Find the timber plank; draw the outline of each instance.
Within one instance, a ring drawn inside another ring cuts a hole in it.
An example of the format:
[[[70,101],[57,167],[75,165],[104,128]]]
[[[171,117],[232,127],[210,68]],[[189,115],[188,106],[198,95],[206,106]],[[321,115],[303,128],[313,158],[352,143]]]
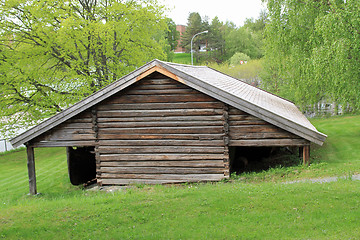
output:
[[[201,115],[199,116],[208,115],[220,115],[222,110],[218,109],[163,109],[161,110],[122,110],[120,111],[116,110],[98,111],[98,114],[97,112],[99,118],[104,117],[149,117],[170,116],[185,116],[187,115],[192,116]]]
[[[200,161],[121,161],[101,162],[100,165],[102,167],[165,167],[169,166],[176,167],[190,167],[195,168],[200,167],[204,168],[205,167],[211,167],[220,168],[224,167],[224,164],[222,160],[204,160]]]
[[[112,104],[107,104],[97,106],[98,111],[99,110],[152,110],[173,109],[212,109],[216,108],[221,109],[224,105],[220,102],[181,102],[179,103],[146,103],[136,104],[132,103]]]
[[[242,133],[236,132],[234,133],[230,132],[230,136],[232,140],[251,139],[260,139],[258,140],[265,139],[279,139],[286,138],[295,139],[299,139],[300,137],[290,133],[284,132],[269,132],[271,133],[264,132],[256,133],[250,132]]]
[[[180,102],[198,102],[211,101],[214,99],[204,94],[162,94],[160,95],[151,95],[147,96],[141,95],[122,95],[121,97],[109,99],[107,102],[108,104],[111,103],[159,103]]]
[[[219,174],[224,172],[224,168],[192,168],[172,167],[101,167],[100,172],[101,170],[102,176],[102,178],[104,173],[128,174],[214,174],[218,173]]]
[[[163,145],[172,146],[223,146],[223,140],[196,140],[198,141],[192,140],[140,140],[136,139],[138,140],[100,140],[100,144],[103,146],[165,146]]]
[[[135,128],[103,128],[99,129],[99,137],[101,138],[102,133],[103,134],[110,134],[114,135],[119,134],[125,134],[129,133],[136,134],[220,134],[224,131],[222,127],[212,126],[205,126],[199,127],[201,126],[197,126],[195,127],[155,127],[139,128],[141,127]]]
[[[270,125],[270,124],[262,120],[238,120],[236,121],[229,121],[229,124],[232,128],[233,126],[250,125]]]
[[[100,140],[110,140],[108,139],[117,140],[137,140],[135,139],[142,140],[158,140],[156,139],[163,140],[167,139],[172,140],[218,140],[223,139],[223,134],[196,134],[198,133],[192,134],[105,134],[99,133],[98,138]]]
[[[230,126],[230,135],[232,132],[237,133],[251,133],[274,132],[287,132],[273,125],[245,125],[243,126]]]
[[[258,118],[250,115],[246,115],[246,114],[244,115],[229,115],[229,121],[249,121],[254,120],[254,121],[258,120],[262,120]]]
[[[152,122],[120,122],[100,123],[99,122],[98,127],[102,129],[117,128],[134,128],[155,127],[181,127],[202,126],[221,126],[221,121],[190,121],[156,121]]]
[[[144,116],[140,117],[122,117],[124,118],[118,117],[99,117],[98,119],[98,123],[111,122],[142,122],[163,121],[217,121],[222,120],[223,116],[214,115],[212,116],[168,116],[148,117]]]
[[[167,180],[178,180],[197,181],[202,180],[209,181],[213,181],[220,180],[225,177],[224,176],[223,174],[120,174],[104,173],[103,176],[104,179],[135,179],[141,179],[146,180],[146,179]]]
[[[95,139],[93,140],[83,140],[75,141],[71,140],[59,141],[44,141],[36,142],[31,144],[32,147],[72,147],[70,146],[76,147],[91,146],[95,146],[96,144]]]
[[[98,150],[101,154],[105,153],[115,153],[113,154],[120,153],[124,154],[133,153],[206,153],[219,153],[219,154],[224,152],[224,148],[222,146],[220,147],[195,147],[189,146],[185,147],[179,146],[151,146],[147,147],[143,146],[132,146],[128,147],[116,146],[102,146],[100,145],[98,149]]]
[[[55,130],[68,129],[82,129],[80,130],[86,129],[90,129],[92,128],[92,124],[91,122],[89,123],[85,122],[87,123],[65,123],[58,126],[54,128]]]
[[[102,154],[98,157],[103,161],[175,161],[180,160],[184,161],[201,160],[223,160],[223,154],[183,154],[177,153],[179,154]]]
[[[149,89],[143,90],[145,89],[139,89],[135,88],[128,91],[127,92],[128,95],[149,95],[174,94],[188,94],[197,93],[199,92],[195,90],[190,88],[166,89],[157,89],[153,90]]]
[[[254,140],[252,139],[249,139],[245,140],[230,140],[229,146],[301,146],[309,143],[307,140],[303,139],[258,139]]]

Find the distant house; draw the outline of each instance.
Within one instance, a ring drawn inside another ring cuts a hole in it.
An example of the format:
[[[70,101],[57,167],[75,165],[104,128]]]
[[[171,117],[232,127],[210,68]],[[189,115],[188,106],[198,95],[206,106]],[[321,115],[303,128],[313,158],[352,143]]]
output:
[[[36,183],[34,147],[66,147],[70,179],[73,184],[80,184],[95,178],[98,185],[123,185],[135,183],[157,184],[206,181],[217,181],[228,177],[241,157],[251,151],[261,152],[266,148],[289,147],[298,147],[305,163],[309,160],[310,142],[322,145],[327,137],[314,127],[293,103],[207,67],[177,64],[153,60],[115,82],[12,139],[11,143],[16,147],[24,143],[27,147],[30,194],[36,194]],[[232,153],[237,152],[240,158]]]
[[[176,25],[176,29],[180,34],[180,38],[179,38],[177,47],[174,52],[177,53],[185,53],[185,48],[181,47],[180,46],[181,42],[181,38],[183,34],[184,34],[186,30],[186,26],[182,25]]]

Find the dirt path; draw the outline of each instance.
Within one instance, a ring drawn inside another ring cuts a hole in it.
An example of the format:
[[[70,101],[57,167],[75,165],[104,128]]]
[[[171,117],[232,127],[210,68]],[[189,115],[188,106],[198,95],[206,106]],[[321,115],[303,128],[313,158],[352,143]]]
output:
[[[341,179],[347,179],[356,180],[360,181],[360,174],[356,174],[358,175],[353,175],[349,177],[350,176],[344,177],[346,176],[340,177],[330,177],[320,178],[308,179],[304,179],[292,181],[285,182],[285,184],[289,184],[303,182],[321,183],[333,182],[338,180]]]

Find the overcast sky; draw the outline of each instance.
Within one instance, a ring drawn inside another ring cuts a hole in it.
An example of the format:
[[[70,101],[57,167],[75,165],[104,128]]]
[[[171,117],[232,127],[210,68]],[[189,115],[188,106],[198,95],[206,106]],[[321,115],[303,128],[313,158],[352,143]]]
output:
[[[160,0],[163,4],[167,6],[171,10],[166,14],[177,24],[186,25],[189,13],[194,12],[198,12],[202,18],[207,15],[209,18],[209,23],[217,15],[221,22],[231,21],[238,26],[242,26],[246,18],[253,18],[255,19],[259,17],[261,10],[265,10],[265,5],[262,4],[261,0]]]

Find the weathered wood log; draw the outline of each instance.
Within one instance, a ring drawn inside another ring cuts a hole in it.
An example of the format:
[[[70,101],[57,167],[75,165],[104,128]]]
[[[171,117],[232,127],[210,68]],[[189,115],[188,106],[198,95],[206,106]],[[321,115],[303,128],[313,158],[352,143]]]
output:
[[[158,89],[154,90],[150,89],[132,89],[126,92],[128,93],[125,94],[132,95],[156,95],[161,94],[159,95],[166,94],[198,94],[198,91],[188,88],[179,88],[177,89],[170,88],[166,89]]]
[[[225,151],[224,150],[223,146],[219,147],[197,147],[189,146],[185,147],[179,146],[147,146],[149,147],[143,146],[99,146],[98,150],[101,154],[112,153],[116,154],[117,153],[127,154],[132,153],[206,153],[222,153]]]
[[[141,127],[135,128],[103,128],[99,129],[99,136],[101,139],[101,135],[108,134],[114,134],[112,135],[121,134],[125,134],[129,133],[136,134],[220,134],[224,131],[222,127],[212,126],[198,126],[196,127],[149,127],[139,128]]]
[[[157,121],[155,122],[120,122],[100,123],[99,122],[98,127],[102,129],[108,128],[135,128],[154,127],[182,127],[203,126],[221,126],[221,122],[219,121],[200,121],[196,122],[192,121]]]
[[[232,132],[241,133],[260,133],[267,132],[265,133],[276,132],[287,132],[275,126],[271,125],[245,125],[243,126],[230,126],[230,134],[234,133]]]
[[[170,161],[175,160],[173,161],[181,160],[185,161],[198,160],[223,160],[223,154],[101,154],[99,157],[101,161],[161,161],[165,160]]]
[[[104,134],[100,133],[99,135],[99,139],[102,140],[107,140],[111,139],[116,140],[128,140],[126,139],[133,140],[137,139],[142,140],[158,140],[156,139],[163,140],[167,139],[174,140],[216,140],[223,139],[223,134],[173,134],[175,133],[169,134]]]
[[[160,117],[171,116],[197,116],[212,115],[216,115],[221,113],[221,109],[164,109],[160,110],[122,110],[120,111],[116,110],[100,111],[98,112],[98,116],[99,118],[106,117],[157,117],[162,116]]]
[[[198,102],[211,101],[214,99],[204,94],[163,94],[161,95],[150,95],[145,97],[142,95],[122,95],[121,97],[112,99],[107,101],[108,105],[110,103],[161,103],[166,102],[164,103],[175,102]]]
[[[100,105],[96,108],[101,111],[106,110],[151,110],[172,109],[219,109],[222,107],[222,103],[218,102],[186,102],[184,103],[146,103],[138,104],[130,103],[114,104]]]
[[[158,139],[160,140],[142,140],[137,139],[133,140],[101,140],[101,145],[104,146],[165,146],[163,145],[172,146],[222,146],[223,142],[222,140],[164,140]]]
[[[260,146],[301,146],[308,143],[308,141],[304,139],[259,139],[253,140],[247,139],[249,140],[230,140],[230,146],[255,146],[253,147]]]
[[[268,123],[262,120],[237,120],[235,121],[229,121],[229,125],[232,127],[235,126],[252,125],[268,125]]]
[[[211,174],[222,173],[223,175],[224,169],[222,168],[191,168],[171,167],[101,167],[102,177],[104,177],[104,173],[128,174],[138,174],[136,173],[143,174]]]
[[[206,180],[209,181],[213,181],[220,180],[224,178],[224,174],[120,174],[104,173],[103,175],[103,179],[110,179],[114,178],[119,179],[144,179],[165,180],[179,180],[198,181],[202,181]]]
[[[92,123],[90,122],[81,123],[79,122],[69,122],[67,123],[61,124],[61,125],[54,128],[54,130],[58,130],[73,129],[91,129],[92,127]]]
[[[36,195],[37,193],[36,178],[35,165],[35,161],[34,148],[29,146],[27,146],[27,165],[28,169],[29,185],[29,191],[30,195]]]
[[[223,167],[223,161],[221,160],[203,160],[201,161],[117,161],[105,162],[101,162],[101,167],[169,167],[167,166],[176,167],[191,167],[193,168],[202,167],[200,168],[211,167],[219,168]]]
[[[62,141],[58,140],[54,141],[56,140],[52,141],[42,141],[31,143],[30,146],[35,147],[71,147],[71,146],[75,147],[90,146],[94,146],[98,143],[95,142],[95,140],[83,141],[78,141],[68,140]]]
[[[222,178],[216,179],[212,179],[202,178],[190,180],[187,179],[183,180],[162,180],[142,179],[104,179],[100,181],[102,181],[102,185],[120,185],[139,184],[143,184],[141,183],[148,184],[166,184],[177,183],[192,182],[211,181],[218,181],[224,178],[223,176]]]
[[[99,123],[110,122],[142,122],[163,121],[217,121],[222,119],[222,116],[217,116],[213,115],[215,116],[176,116],[168,117],[170,116],[146,117],[99,117],[98,120]]]
[[[303,152],[302,155],[303,161],[303,165],[308,166],[310,163],[310,145],[306,145],[302,147]]]
[[[254,139],[258,139],[262,140],[265,139],[280,139],[284,138],[293,139],[299,139],[301,138],[297,136],[287,132],[269,132],[271,133],[264,132],[258,133],[250,132],[246,132],[244,133],[230,133],[230,136],[232,140],[239,140]]]

